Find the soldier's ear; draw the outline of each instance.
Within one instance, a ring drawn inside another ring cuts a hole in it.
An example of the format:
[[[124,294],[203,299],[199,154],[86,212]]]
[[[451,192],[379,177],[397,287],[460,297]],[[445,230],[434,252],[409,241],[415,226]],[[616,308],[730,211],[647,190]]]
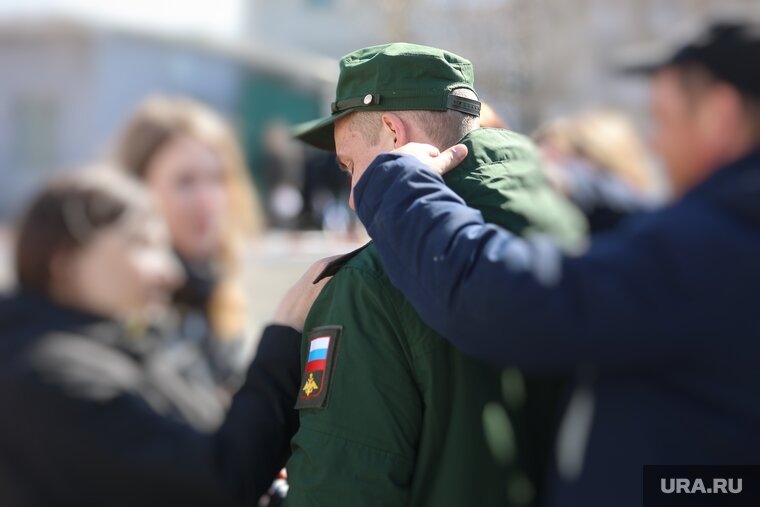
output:
[[[405,145],[409,142],[408,132],[406,126],[401,118],[395,113],[388,112],[382,115],[383,129],[384,133],[392,140],[393,146],[395,148]]]

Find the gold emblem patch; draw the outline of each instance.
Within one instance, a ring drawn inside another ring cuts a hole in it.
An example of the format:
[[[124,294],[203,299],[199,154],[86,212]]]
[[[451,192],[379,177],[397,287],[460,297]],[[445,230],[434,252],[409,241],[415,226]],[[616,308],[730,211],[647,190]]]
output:
[[[310,373],[308,378],[303,387],[302,390],[306,395],[308,397],[315,391],[319,389],[319,387],[314,378],[313,373]]]

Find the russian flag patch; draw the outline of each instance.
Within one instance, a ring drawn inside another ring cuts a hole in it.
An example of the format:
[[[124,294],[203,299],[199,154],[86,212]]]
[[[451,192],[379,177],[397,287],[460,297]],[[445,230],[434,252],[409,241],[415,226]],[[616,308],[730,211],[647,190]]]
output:
[[[342,326],[321,326],[310,331],[308,335],[308,348],[302,381],[295,409],[308,408],[323,408],[326,404],[329,385],[338,342],[342,330]]]

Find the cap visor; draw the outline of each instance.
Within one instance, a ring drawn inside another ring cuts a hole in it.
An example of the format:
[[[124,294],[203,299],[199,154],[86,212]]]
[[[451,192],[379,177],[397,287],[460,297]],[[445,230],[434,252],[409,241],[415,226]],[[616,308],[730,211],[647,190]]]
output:
[[[343,112],[296,125],[291,128],[292,135],[306,143],[317,148],[328,151],[335,152],[334,135],[334,122],[340,118],[346,115],[352,111],[343,111]]]

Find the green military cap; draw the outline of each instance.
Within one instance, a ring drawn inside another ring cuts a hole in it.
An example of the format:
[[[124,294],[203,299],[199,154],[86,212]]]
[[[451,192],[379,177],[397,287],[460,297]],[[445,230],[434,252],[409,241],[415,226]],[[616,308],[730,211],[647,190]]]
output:
[[[453,90],[463,88],[473,91],[474,76],[471,62],[457,55],[440,49],[408,43],[393,43],[360,49],[343,57],[340,62],[340,73],[336,89],[336,99],[331,105],[332,115],[295,126],[295,136],[307,143],[324,150],[335,151],[334,136],[334,121],[354,111],[402,110],[455,110],[475,116],[480,115],[480,102],[450,94]]]

